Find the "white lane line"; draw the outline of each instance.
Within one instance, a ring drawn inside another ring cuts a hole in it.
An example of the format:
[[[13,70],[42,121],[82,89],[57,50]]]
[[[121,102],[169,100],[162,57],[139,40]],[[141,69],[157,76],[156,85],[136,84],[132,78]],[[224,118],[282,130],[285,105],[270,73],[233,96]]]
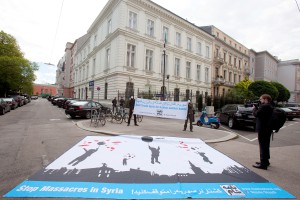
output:
[[[238,136],[247,140],[251,142],[252,142],[258,139],[259,138],[249,139],[246,137],[239,134],[235,132],[230,129],[226,128],[223,126],[221,127],[228,131],[238,135]]]

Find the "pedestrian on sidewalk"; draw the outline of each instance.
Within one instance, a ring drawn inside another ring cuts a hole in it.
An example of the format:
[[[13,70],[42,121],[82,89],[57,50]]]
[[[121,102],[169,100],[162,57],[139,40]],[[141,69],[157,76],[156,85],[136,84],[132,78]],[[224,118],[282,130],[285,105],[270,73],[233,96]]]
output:
[[[116,96],[112,101],[112,111],[113,113],[117,112],[117,103]]]
[[[272,100],[271,96],[267,94],[262,94],[259,100],[259,105],[255,106],[254,104],[253,107],[253,114],[256,118],[256,130],[258,133],[259,150],[260,154],[260,162],[256,162],[256,163],[253,167],[266,170],[270,164],[269,160],[270,158],[270,143],[272,131],[268,127],[268,122],[270,121],[272,114],[274,107],[273,109],[272,103],[271,105]]]
[[[183,131],[186,131],[188,120],[190,124],[190,132],[193,132],[193,127],[192,123],[194,120],[194,113],[193,106],[190,100],[188,100],[188,107],[187,116],[185,122]]]
[[[122,96],[119,102],[120,110],[123,115],[124,113],[125,100],[124,100]]]
[[[127,126],[130,126],[130,120],[131,122],[132,113],[134,116],[134,122],[135,126],[140,126],[137,124],[136,115],[136,114],[133,114],[134,111],[135,101],[135,100],[132,95],[129,102],[129,117]]]

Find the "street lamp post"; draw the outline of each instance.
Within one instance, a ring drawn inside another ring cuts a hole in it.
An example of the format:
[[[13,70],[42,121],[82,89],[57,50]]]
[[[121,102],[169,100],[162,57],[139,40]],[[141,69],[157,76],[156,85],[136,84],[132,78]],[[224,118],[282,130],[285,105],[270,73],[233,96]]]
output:
[[[164,56],[163,71],[163,81],[162,96],[163,96],[162,100],[165,101],[165,60],[166,54],[165,43],[164,45],[163,56]]]
[[[170,75],[165,76],[167,77],[168,83],[168,91],[167,93],[168,97],[168,101],[170,97],[169,84],[169,79]]]

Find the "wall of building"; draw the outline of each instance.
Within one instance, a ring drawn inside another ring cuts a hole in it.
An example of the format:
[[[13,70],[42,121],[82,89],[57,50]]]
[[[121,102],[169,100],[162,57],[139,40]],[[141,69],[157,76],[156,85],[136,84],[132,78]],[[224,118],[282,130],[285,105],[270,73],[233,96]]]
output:
[[[168,82],[169,90],[174,90],[175,87],[183,91],[187,89],[203,93],[207,92],[210,94],[212,51],[212,42],[213,38],[195,26],[148,1],[137,2],[137,1],[122,1],[116,2],[110,1],[101,12],[89,30],[90,38],[78,51],[75,55],[75,78],[74,89],[77,93],[77,97],[84,98],[90,81],[94,81],[94,87],[89,89],[86,96],[91,97],[93,91],[96,98],[98,93],[97,87],[100,87],[99,95],[101,99],[104,98],[111,99],[115,97],[119,91],[125,92],[127,82],[134,82],[134,92],[147,90],[156,91],[160,91],[162,84],[162,76],[161,69],[162,65],[163,43],[162,30],[163,26],[169,27],[169,33],[168,42],[166,46],[167,61],[168,65],[166,73],[170,75]],[[127,66],[127,49],[129,44],[135,46],[135,52],[134,67]],[[137,29],[129,28],[129,12],[137,13]],[[149,71],[145,69],[146,61],[146,51],[150,49],[153,53],[152,60],[152,67]],[[154,36],[147,35],[147,25],[148,19],[153,20],[154,24]],[[208,45],[208,58],[205,53],[198,55],[196,47],[197,42],[202,42],[204,51]],[[180,73],[177,75],[174,74],[175,58],[180,59]],[[176,31],[181,33],[181,46],[175,46]],[[200,80],[196,80],[196,68],[197,64],[201,65],[201,76]],[[187,62],[191,62],[191,76],[187,78],[186,71],[186,66]],[[190,37],[192,41],[192,46],[191,50],[187,50],[187,37]],[[107,26],[110,19],[112,22],[112,32],[107,34]],[[109,67],[107,60],[107,50],[109,49],[110,54]],[[89,45],[92,47],[90,52],[84,54]],[[205,81],[205,69],[207,69],[208,78]],[[105,85],[107,85],[107,96],[105,96]],[[167,80],[164,85],[167,87]]]
[[[58,91],[57,93],[57,86],[55,85],[50,85],[38,84],[34,84],[33,87],[33,95],[49,94],[52,96],[53,96],[57,95]]]

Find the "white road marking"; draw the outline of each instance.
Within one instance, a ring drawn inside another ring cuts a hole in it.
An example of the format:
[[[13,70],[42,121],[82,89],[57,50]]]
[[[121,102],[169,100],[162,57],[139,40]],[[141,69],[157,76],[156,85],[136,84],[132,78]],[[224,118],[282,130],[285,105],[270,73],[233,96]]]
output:
[[[249,139],[246,137],[239,134],[235,132],[230,129],[226,128],[223,126],[221,127],[228,131],[238,135],[238,136],[247,140],[251,142],[252,142],[258,139],[259,138]]]
[[[50,119],[50,121],[57,121],[62,119]]]

